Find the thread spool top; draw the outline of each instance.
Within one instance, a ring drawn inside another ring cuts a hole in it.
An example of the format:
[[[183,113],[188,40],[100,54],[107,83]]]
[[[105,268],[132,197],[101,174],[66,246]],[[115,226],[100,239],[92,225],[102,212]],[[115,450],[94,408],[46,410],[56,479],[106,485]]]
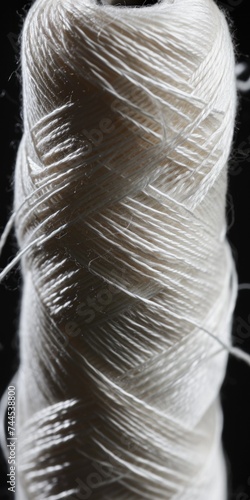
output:
[[[119,7],[132,7],[136,8],[147,7],[161,3],[161,0],[111,0],[97,0],[98,4],[101,5],[105,5]]]
[[[129,7],[138,8],[156,6],[163,5],[161,4],[166,3],[173,4],[175,0],[96,0],[98,5],[112,7],[122,7],[124,8]]]

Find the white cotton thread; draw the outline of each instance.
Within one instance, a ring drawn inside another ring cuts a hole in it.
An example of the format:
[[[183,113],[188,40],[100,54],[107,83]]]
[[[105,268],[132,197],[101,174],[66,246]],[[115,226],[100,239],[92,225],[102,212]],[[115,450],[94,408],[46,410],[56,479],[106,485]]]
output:
[[[23,289],[20,325],[20,366],[18,374],[18,500],[103,499],[227,500],[227,480],[221,440],[222,419],[219,396],[229,352],[249,362],[249,357],[231,344],[231,323],[237,292],[237,279],[230,249],[226,239],[225,203],[227,188],[227,162],[231,149],[237,101],[234,52],[230,33],[224,16],[212,0],[164,0],[156,5],[136,7],[100,4],[91,0],[36,0],[26,19],[22,36],[22,66],[24,135],[19,148],[15,177],[15,211],[2,238],[3,245],[14,219],[20,252],[2,273],[2,279],[21,258],[23,277]]]

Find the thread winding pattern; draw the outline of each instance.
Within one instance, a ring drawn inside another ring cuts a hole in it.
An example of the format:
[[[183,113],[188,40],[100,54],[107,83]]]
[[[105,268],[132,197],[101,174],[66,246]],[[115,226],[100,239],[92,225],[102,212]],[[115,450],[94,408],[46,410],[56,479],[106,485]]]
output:
[[[227,161],[231,147],[236,106],[233,46],[225,18],[211,0],[165,0],[155,6],[131,9],[97,4],[91,1],[39,0],[33,5],[25,21],[22,38],[22,65],[24,133],[17,157],[15,186],[16,231],[20,247],[24,282],[20,323],[19,416],[19,494],[25,500],[50,500],[86,498],[102,499],[226,500],[225,466],[221,446],[222,419],[218,395],[225,373],[236,292],[236,278],[231,254],[226,238]]]

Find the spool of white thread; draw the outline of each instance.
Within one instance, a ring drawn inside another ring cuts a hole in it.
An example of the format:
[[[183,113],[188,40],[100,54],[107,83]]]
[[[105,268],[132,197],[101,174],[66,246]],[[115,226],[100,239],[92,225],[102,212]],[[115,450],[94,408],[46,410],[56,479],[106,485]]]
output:
[[[226,500],[226,475],[221,443],[222,418],[218,394],[224,377],[228,351],[237,352],[231,346],[231,321],[237,289],[232,256],[226,239],[225,202],[227,186],[227,160],[230,152],[236,108],[234,55],[230,34],[224,17],[212,0],[166,0],[150,7],[132,8],[98,4],[92,1],[38,0],[32,7],[24,24],[22,50],[24,134],[17,160],[15,184],[15,220],[24,280],[20,327],[21,361],[18,377],[19,477],[18,500],[50,500],[86,498],[105,499]]]

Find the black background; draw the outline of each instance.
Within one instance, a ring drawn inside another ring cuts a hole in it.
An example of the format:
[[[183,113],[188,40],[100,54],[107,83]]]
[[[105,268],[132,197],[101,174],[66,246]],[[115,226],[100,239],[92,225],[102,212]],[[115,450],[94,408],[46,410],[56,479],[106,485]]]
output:
[[[16,153],[22,130],[21,119],[21,111],[20,66],[18,36],[20,32],[23,18],[31,3],[19,0],[12,0],[2,5],[1,20],[1,49],[0,114],[1,118],[0,185],[0,232],[4,228],[12,207],[13,177]],[[250,500],[250,368],[244,363],[230,357],[226,376],[221,393],[221,397],[224,413],[224,424],[223,441],[228,463],[230,483],[230,500]],[[239,108],[235,132],[234,145],[229,167],[228,214],[228,237],[231,244],[237,268],[239,283],[250,283],[250,230],[249,225],[250,203],[250,175],[249,171],[250,159],[250,91],[239,94]],[[1,306],[0,325],[1,330],[0,343],[0,395],[6,387],[18,366],[18,340],[17,335],[21,285],[18,268],[0,286],[0,302]],[[238,61],[246,63],[246,71],[239,77],[243,80],[250,78],[250,57],[249,0],[226,0],[218,3],[228,13],[235,41]],[[235,345],[250,353],[250,290],[241,290],[239,294],[235,312],[233,332]],[[11,235],[1,257],[1,268],[3,268],[16,253],[15,237]],[[3,488],[6,483],[6,469],[2,460],[0,498],[8,498]]]

